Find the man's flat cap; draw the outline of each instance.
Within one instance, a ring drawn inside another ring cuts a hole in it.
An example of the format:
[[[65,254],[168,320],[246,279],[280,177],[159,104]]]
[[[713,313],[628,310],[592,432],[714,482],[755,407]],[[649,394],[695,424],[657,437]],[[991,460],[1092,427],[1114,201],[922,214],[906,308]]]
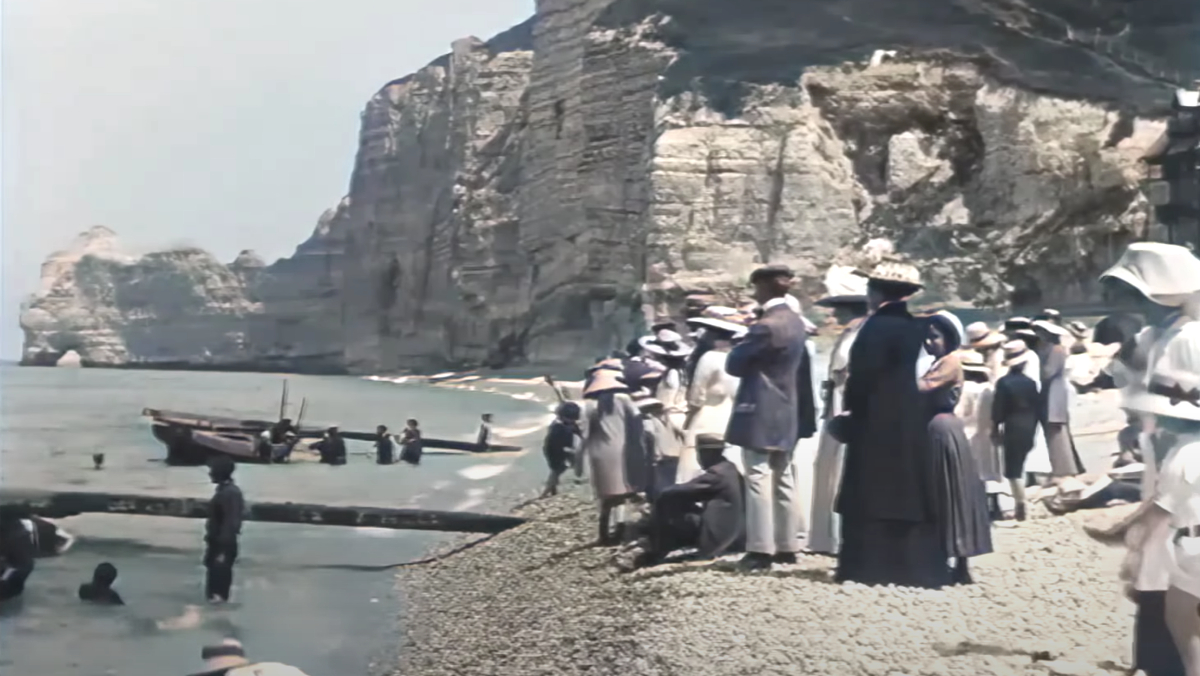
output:
[[[759,268],[753,271],[750,276],[750,282],[755,283],[759,281],[773,278],[782,277],[790,279],[795,276],[791,268],[785,265],[768,265]]]

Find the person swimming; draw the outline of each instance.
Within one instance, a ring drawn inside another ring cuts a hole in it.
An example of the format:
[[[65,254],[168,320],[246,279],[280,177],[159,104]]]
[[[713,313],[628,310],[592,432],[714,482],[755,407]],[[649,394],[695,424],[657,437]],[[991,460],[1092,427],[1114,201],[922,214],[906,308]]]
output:
[[[125,605],[121,596],[112,587],[118,575],[117,570],[113,564],[105,562],[98,565],[94,571],[92,581],[79,586],[78,595],[82,601],[99,605]]]

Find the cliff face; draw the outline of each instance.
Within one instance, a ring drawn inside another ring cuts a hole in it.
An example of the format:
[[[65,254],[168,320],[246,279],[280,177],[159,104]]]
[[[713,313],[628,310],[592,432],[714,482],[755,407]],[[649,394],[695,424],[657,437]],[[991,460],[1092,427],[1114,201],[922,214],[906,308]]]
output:
[[[387,84],[367,105],[349,195],[320,246],[264,269],[249,265],[217,266],[212,287],[173,280],[212,302],[213,326],[238,325],[243,347],[211,350],[242,359],[314,359],[361,372],[569,359],[591,356],[631,339],[651,316],[675,308],[686,294],[737,295],[750,269],[764,262],[790,264],[801,273],[800,295],[815,296],[830,265],[867,265],[883,251],[915,261],[931,283],[927,300],[968,304],[1067,304],[1096,300],[1095,276],[1132,240],[1146,236],[1148,209],[1137,189],[1137,157],[1161,133],[1170,80],[1186,78],[1176,66],[1200,59],[1194,7],[1188,0],[1159,0],[1151,12],[1120,0],[962,0],[956,3],[670,0],[540,0],[535,18],[485,43],[468,38],[423,70]],[[87,324],[70,310],[83,302],[111,303],[97,294],[78,301],[78,284],[66,279],[60,291],[35,301],[27,347],[50,345],[51,327]],[[120,361],[128,324],[151,321],[105,305],[93,320],[98,343]],[[232,332],[213,328],[180,343],[179,358],[194,359],[201,342]]]
[[[624,342],[653,314],[669,311],[688,293],[735,294],[754,265],[786,262],[800,271],[803,296],[818,294],[830,264],[868,264],[876,251],[893,251],[922,265],[933,289],[926,299],[965,304],[1065,304],[1095,300],[1094,277],[1129,241],[1145,235],[1147,210],[1136,186],[1139,154],[1163,128],[1157,117],[1169,97],[1161,64],[1183,63],[1177,26],[1196,22],[1186,2],[1160,3],[1155,14],[1127,15],[1125,4],[1045,0],[1031,3],[977,2],[911,7],[866,0],[785,3],[648,0],[542,0],[529,44],[502,54],[479,43],[460,44],[449,58],[382,92],[367,108],[349,228],[363,241],[359,288],[383,288],[386,304],[367,293],[347,294],[357,318],[351,363],[362,370],[433,362],[441,366],[587,357]],[[428,157],[431,142],[443,150],[441,167]]]

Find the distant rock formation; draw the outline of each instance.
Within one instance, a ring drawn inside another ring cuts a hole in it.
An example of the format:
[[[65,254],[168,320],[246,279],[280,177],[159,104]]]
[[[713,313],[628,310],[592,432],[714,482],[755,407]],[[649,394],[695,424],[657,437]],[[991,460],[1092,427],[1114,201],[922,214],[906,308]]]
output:
[[[26,335],[21,364],[53,366],[72,352],[83,366],[343,372],[338,298],[340,245],[336,224],[344,205],[325,213],[312,237],[290,257],[267,267],[253,252],[244,252],[229,266],[196,248],[182,248],[135,257],[123,254],[113,230],[99,225],[81,234],[69,248],[51,255],[42,266],[41,288],[24,308],[19,321]]]
[[[1160,0],[1149,13],[1117,0],[942,3],[691,0],[538,0],[536,17],[488,41],[464,39],[425,69],[386,84],[366,105],[348,199],[291,258],[267,267],[245,255],[229,266],[178,252],[105,267],[110,288],[147,288],[192,289],[188,331],[79,287],[79,271],[59,274],[27,312],[27,362],[81,343],[84,363],[145,363],[155,359],[202,363],[337,364],[355,373],[585,359],[627,342],[654,316],[691,296],[730,298],[744,288],[747,273],[762,262],[789,264],[800,273],[799,291],[808,301],[820,295],[830,266],[866,266],[884,250],[922,266],[931,301],[983,305],[1064,304],[1094,300],[1096,275],[1147,229],[1147,207],[1138,189],[1138,158],[1161,131],[1170,89],[1158,64],[1188,64],[1198,57],[1191,0]]]

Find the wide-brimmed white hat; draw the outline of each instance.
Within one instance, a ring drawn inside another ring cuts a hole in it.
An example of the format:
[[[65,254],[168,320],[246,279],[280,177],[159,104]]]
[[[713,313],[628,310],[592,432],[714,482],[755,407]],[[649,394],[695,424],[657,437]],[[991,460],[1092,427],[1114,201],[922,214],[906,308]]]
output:
[[[730,320],[702,316],[688,319],[687,322],[690,326],[714,330],[732,335],[734,337],[739,337],[745,334],[747,330],[746,326]]]
[[[975,373],[986,376],[990,376],[991,370],[985,361],[982,355],[970,349],[959,351],[958,356],[961,367],[965,373]]]
[[[1008,342],[1003,345],[1004,363],[1005,367],[1010,367],[1029,362],[1031,353],[1026,342],[1019,340],[1014,340]]]
[[[1075,337],[1081,339],[1086,337],[1088,333],[1088,328],[1082,321],[1071,321],[1067,327],[1068,331]]]
[[[1168,307],[1180,307],[1200,292],[1200,260],[1188,249],[1182,246],[1153,242],[1137,242],[1129,245],[1118,262],[1101,275],[1099,279],[1114,278],[1125,282],[1154,302]]]
[[[215,645],[206,646],[202,649],[201,656],[205,663],[205,670],[198,672],[195,676],[232,669],[250,664],[245,655],[244,648],[239,640],[228,638]]]
[[[1034,330],[1038,330],[1058,336],[1065,336],[1070,333],[1064,328],[1052,322],[1044,320],[1040,320],[1033,322],[1032,327]]]
[[[603,392],[619,390],[627,390],[628,386],[625,382],[622,372],[605,369],[601,369],[594,372],[592,379],[585,387],[584,392],[585,395],[596,394]]]
[[[979,321],[966,326],[965,330],[967,346],[973,349],[983,349],[1001,346],[1006,339],[1000,334],[991,330],[985,322]]]
[[[692,352],[692,348],[683,342],[682,336],[672,330],[663,329],[652,335],[644,336],[639,339],[639,344],[648,352],[662,356],[677,357],[685,357]]]

